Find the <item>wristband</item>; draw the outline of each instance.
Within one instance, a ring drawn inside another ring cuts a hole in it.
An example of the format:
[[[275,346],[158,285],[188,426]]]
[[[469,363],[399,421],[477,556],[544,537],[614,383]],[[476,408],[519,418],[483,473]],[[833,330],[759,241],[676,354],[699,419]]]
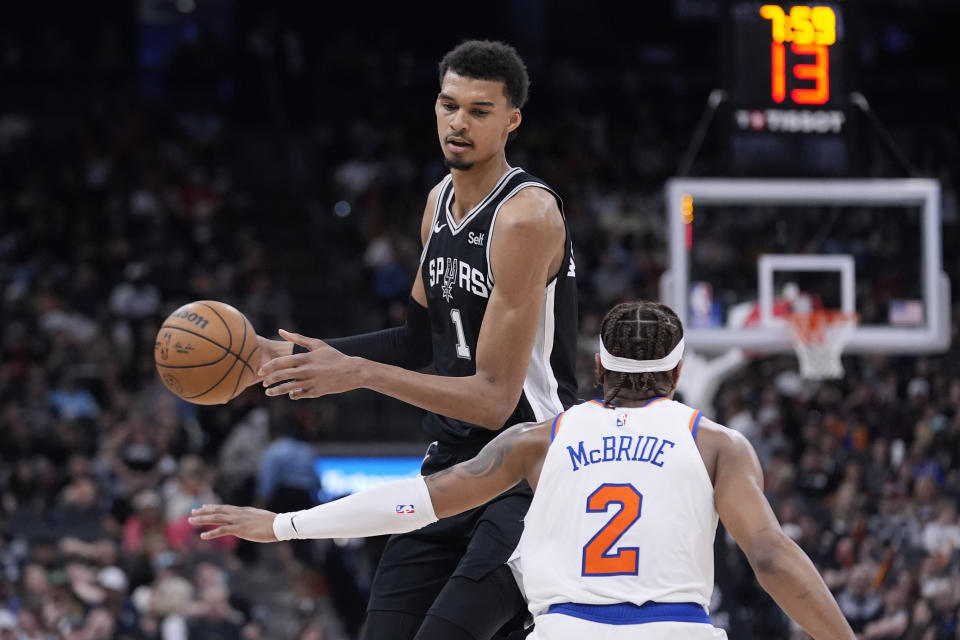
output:
[[[298,533],[292,522],[295,513],[280,513],[275,516],[273,523],[273,528],[274,534],[278,541],[284,541],[299,538]]]

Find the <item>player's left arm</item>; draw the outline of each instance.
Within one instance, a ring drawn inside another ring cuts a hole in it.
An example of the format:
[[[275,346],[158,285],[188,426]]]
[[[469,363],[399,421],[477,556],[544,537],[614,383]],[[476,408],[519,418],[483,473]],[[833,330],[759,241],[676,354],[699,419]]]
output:
[[[716,455],[714,482],[715,505],[721,521],[744,552],[761,586],[791,618],[797,622],[816,640],[854,640],[854,634],[825,583],[809,557],[783,531],[763,492],[763,473],[757,456],[747,439],[737,432],[703,419],[698,437],[708,439]]]
[[[497,496],[525,480],[535,489],[537,485],[542,465],[551,441],[553,419],[540,423],[524,423],[515,425],[505,430],[484,447],[474,458],[424,477],[437,518],[449,517],[485,504]]]
[[[289,381],[267,390],[268,395],[288,394],[294,399],[315,397],[362,388],[374,390],[435,413],[465,421],[493,430],[500,429],[511,414],[519,399],[536,335],[546,284],[561,264],[566,231],[555,199],[547,190],[527,187],[506,203],[500,211],[490,242],[490,262],[495,281],[480,329],[475,357],[476,372],[473,376],[451,377],[428,375],[373,361],[343,355],[321,341],[291,334],[289,339],[312,351],[308,353],[277,359],[263,378],[266,385]]]
[[[231,535],[257,542],[270,542],[287,539],[364,537],[413,531],[441,518],[458,514],[486,503],[525,479],[535,488],[550,442],[552,420],[538,424],[524,423],[507,429],[488,444],[472,459],[428,476],[392,482],[299,512],[278,514],[257,508],[228,505],[206,505],[192,511],[189,521],[195,526],[216,527],[201,534],[202,539],[211,539]]]

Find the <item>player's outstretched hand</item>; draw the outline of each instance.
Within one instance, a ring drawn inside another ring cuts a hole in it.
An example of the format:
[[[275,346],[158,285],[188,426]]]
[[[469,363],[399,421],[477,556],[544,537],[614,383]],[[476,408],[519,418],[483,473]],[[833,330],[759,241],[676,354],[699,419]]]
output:
[[[338,351],[320,340],[281,330],[280,334],[286,341],[307,348],[309,352],[279,357],[266,362],[260,368],[259,373],[268,396],[288,395],[292,399],[315,398],[330,394],[345,392],[357,388],[356,379],[356,360]]]
[[[284,340],[274,340],[257,335],[259,351],[259,362],[266,363],[279,357],[291,355],[293,346],[291,342]],[[262,377],[257,371],[253,377],[242,377],[246,387],[251,386],[262,381]]]
[[[216,526],[216,528],[201,533],[201,539],[210,540],[228,535],[232,535],[252,542],[277,542],[273,529],[273,521],[276,514],[266,510],[249,507],[241,507],[230,505],[203,505],[202,507],[193,509],[188,520],[191,525],[198,526]]]

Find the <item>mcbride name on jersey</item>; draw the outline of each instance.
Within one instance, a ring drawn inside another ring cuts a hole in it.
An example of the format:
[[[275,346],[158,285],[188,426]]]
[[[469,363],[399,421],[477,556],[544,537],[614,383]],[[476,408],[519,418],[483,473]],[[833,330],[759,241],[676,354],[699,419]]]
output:
[[[552,604],[571,603],[606,605],[627,602],[640,606],[649,601],[660,603],[695,603],[706,610],[714,585],[713,547],[718,520],[711,481],[695,440],[701,412],[667,398],[653,398],[642,407],[611,408],[596,400],[580,404],[559,415],[554,423],[553,439],[542,466],[536,492],[526,516],[521,540],[510,562],[533,615],[543,614]]]
[[[488,301],[496,283],[490,264],[490,241],[493,236],[497,217],[503,205],[524,188],[541,188],[553,194],[562,213],[562,201],[548,185],[519,168],[513,168],[504,175],[490,193],[457,224],[450,208],[455,195],[450,175],[442,182],[433,216],[431,231],[421,257],[421,275],[426,293],[430,317],[435,368],[438,374],[457,377],[475,375],[475,359],[479,333]],[[572,405],[576,400],[575,356],[577,316],[575,273],[570,235],[567,229],[563,261],[557,275],[545,286],[538,330],[520,401],[505,425],[531,421],[542,421]],[[459,420],[428,413],[423,426],[437,441],[477,451],[497,433]]]

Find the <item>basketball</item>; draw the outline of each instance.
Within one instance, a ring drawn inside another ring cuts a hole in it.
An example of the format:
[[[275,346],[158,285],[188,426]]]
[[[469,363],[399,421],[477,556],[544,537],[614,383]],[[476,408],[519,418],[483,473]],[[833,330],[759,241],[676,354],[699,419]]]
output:
[[[166,318],[159,330],[155,344],[155,362],[161,379],[167,388],[179,397],[192,403],[204,405],[223,404],[234,398],[253,380],[260,365],[256,332],[247,318],[235,307],[216,301],[202,300],[189,303],[177,309]]]

